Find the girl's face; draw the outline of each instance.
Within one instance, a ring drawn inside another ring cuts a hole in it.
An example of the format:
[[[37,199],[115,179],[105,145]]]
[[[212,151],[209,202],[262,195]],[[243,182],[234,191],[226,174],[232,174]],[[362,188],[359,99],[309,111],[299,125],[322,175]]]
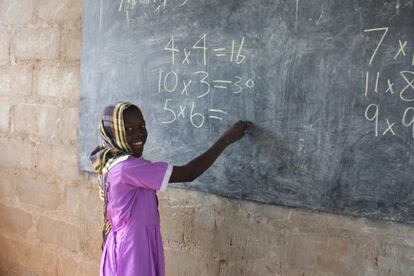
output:
[[[145,121],[141,112],[137,107],[131,106],[125,110],[123,114],[125,131],[126,135],[126,140],[134,155],[138,157],[142,155],[143,150],[147,137],[147,131],[145,125]]]

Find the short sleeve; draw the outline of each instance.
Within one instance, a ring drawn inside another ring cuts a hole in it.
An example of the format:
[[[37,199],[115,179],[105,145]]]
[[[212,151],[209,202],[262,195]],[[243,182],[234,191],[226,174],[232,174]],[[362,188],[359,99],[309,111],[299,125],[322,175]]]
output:
[[[128,184],[138,187],[149,189],[164,191],[166,190],[172,171],[173,166],[166,162],[153,162],[140,158],[135,158],[133,157],[121,163],[121,175],[123,181]]]

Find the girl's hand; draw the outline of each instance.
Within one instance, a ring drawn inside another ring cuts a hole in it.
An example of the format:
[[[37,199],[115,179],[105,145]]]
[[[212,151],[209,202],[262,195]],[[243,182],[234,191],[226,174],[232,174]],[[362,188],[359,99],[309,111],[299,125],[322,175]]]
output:
[[[243,137],[247,128],[253,125],[253,123],[249,121],[241,121],[242,120],[239,121],[229,128],[227,130],[222,136],[221,138],[225,141],[226,144],[231,144],[235,142]]]
[[[250,121],[239,121],[231,127],[205,152],[192,160],[184,166],[174,166],[171,176],[169,180],[170,183],[183,182],[190,182],[194,180],[201,175],[204,171],[208,169],[219,156],[227,146],[243,137],[247,128],[253,125]]]

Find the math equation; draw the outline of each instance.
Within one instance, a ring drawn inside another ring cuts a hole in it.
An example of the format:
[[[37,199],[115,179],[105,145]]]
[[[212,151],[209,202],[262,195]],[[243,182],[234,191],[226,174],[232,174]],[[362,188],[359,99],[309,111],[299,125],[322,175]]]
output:
[[[397,121],[392,121],[387,114],[387,105],[373,102],[368,103],[365,110],[365,118],[369,121],[373,123],[373,132],[376,137],[380,136],[393,135],[397,135],[397,125],[410,130],[411,135],[414,139],[414,71],[411,69],[414,65],[414,51],[409,52],[408,47],[409,41],[402,39],[398,39],[395,43],[395,48],[393,52],[387,51],[388,58],[392,61],[397,62],[402,59],[407,59],[409,62],[409,68],[401,68],[398,79],[390,79],[389,76],[383,75],[381,71],[374,71],[371,67],[376,57],[380,55],[382,46],[392,30],[387,27],[382,27],[363,30],[366,35],[376,35],[378,39],[376,46],[372,51],[368,64],[369,68],[365,73],[365,82],[364,95],[368,100],[380,94],[385,97],[398,97],[402,107],[400,119]]]
[[[165,42],[164,48],[162,50],[167,56],[169,60],[169,66],[173,69],[160,68],[157,73],[158,93],[162,95],[163,103],[163,115],[161,119],[161,123],[166,124],[171,124],[179,120],[186,120],[195,128],[200,128],[209,120],[224,121],[229,112],[225,106],[216,106],[212,105],[215,101],[210,100],[214,97],[230,99],[228,97],[239,97],[247,92],[250,92],[255,86],[255,80],[251,77],[246,77],[244,73],[240,75],[230,74],[232,66],[242,66],[246,62],[247,56],[244,51],[246,41],[244,36],[237,40],[231,40],[228,44],[223,47],[208,47],[208,34],[203,34],[196,40],[187,47],[178,47],[176,38],[172,34],[169,40]],[[225,72],[227,77],[216,78],[209,71],[217,71],[213,68],[216,61],[220,61],[220,67],[225,63],[230,72]],[[184,69],[187,65],[190,69]],[[209,99],[207,102],[203,99]]]
[[[188,0],[118,0],[118,11],[124,13],[128,24],[131,21],[138,18],[148,18],[152,16],[157,16],[164,15],[173,10],[183,7],[187,5]],[[102,7],[102,0],[101,1],[101,9]]]

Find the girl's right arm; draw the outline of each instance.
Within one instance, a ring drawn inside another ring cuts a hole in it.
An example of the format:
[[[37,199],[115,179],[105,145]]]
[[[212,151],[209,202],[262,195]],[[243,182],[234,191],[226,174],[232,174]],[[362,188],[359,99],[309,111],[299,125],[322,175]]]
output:
[[[235,142],[244,136],[246,129],[253,123],[246,121],[239,121],[227,130],[209,149],[185,165],[183,166],[174,166],[169,182],[171,183],[178,182],[190,182],[194,180],[198,177],[213,164],[216,159],[217,159],[227,146]]]

